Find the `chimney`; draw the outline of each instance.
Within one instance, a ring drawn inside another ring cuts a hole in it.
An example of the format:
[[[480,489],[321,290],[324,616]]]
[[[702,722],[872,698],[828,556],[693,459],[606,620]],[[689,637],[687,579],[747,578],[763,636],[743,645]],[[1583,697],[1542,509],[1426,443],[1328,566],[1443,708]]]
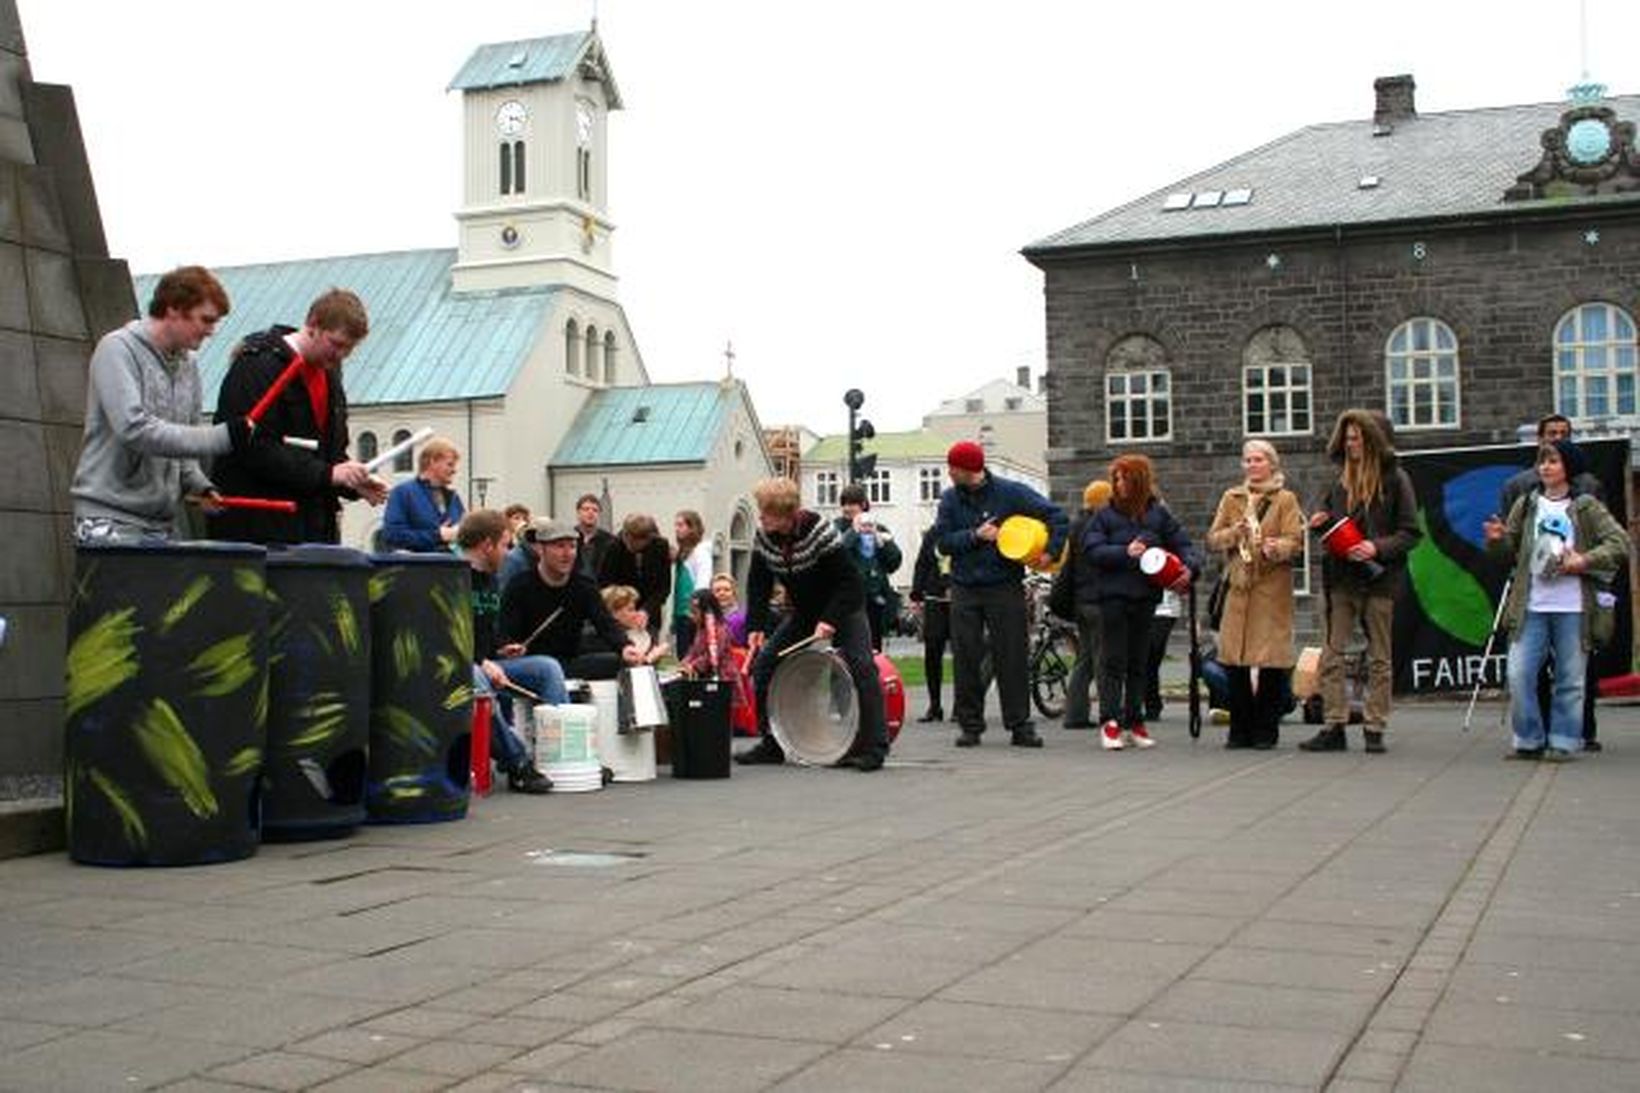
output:
[[[1030,377],[1030,366],[1018,366],[1016,374],[1016,384],[1028,390],[1031,388]]]
[[[1377,78],[1374,82],[1375,99],[1374,128],[1375,135],[1382,135],[1392,131],[1395,123],[1416,117],[1415,98],[1415,81],[1411,74]]]

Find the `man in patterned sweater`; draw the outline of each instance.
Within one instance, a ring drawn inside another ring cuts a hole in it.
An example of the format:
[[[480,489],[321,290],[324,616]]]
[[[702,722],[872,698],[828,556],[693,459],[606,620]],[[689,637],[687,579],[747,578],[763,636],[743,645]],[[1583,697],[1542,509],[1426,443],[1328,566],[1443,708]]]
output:
[[[768,690],[782,650],[811,636],[830,641],[847,665],[855,686],[864,747],[836,764],[867,772],[880,770],[889,749],[881,687],[873,655],[862,582],[833,523],[813,511],[800,508],[798,486],[789,479],[767,479],[753,491],[760,514],[748,579],[747,628],[761,739],[758,744],[736,755],[738,763],[782,764],[784,751],[769,731]],[[776,581],[785,589],[788,610],[785,617],[765,640],[770,614],[769,605]]]

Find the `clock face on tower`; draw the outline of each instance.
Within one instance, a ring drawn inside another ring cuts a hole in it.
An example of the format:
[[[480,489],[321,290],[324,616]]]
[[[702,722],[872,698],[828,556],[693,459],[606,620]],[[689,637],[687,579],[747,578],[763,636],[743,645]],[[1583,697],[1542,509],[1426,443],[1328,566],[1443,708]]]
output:
[[[497,130],[502,136],[512,137],[521,133],[528,118],[528,112],[523,103],[515,99],[510,99],[500,104],[495,116]]]

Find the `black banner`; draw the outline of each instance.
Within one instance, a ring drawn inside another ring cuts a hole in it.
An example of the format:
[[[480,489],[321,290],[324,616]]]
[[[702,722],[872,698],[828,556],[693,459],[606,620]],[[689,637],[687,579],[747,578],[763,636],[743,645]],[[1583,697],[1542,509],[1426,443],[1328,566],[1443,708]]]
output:
[[[1482,523],[1498,511],[1501,488],[1510,477],[1534,463],[1536,444],[1403,452],[1400,461],[1413,481],[1423,538],[1409,557],[1406,583],[1397,601],[1394,622],[1394,690],[1400,694],[1471,690],[1480,678],[1488,687],[1502,686],[1505,672],[1505,640],[1500,634],[1487,658],[1483,654],[1511,564],[1486,555]],[[1601,482],[1607,507],[1622,526],[1628,527],[1627,496],[1630,456],[1628,438],[1579,441],[1591,471]],[[1632,623],[1627,569],[1618,581],[1617,631],[1611,644],[1594,655],[1600,678],[1631,671]]]

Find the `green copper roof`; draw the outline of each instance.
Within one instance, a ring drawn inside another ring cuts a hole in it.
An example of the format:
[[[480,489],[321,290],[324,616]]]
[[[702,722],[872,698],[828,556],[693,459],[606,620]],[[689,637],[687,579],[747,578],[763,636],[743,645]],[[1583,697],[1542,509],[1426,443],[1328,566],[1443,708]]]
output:
[[[554,468],[666,463],[705,462],[740,387],[736,384],[699,382],[604,389],[591,394],[550,460]]]
[[[907,431],[909,432],[880,433],[863,445],[863,452],[878,454],[883,460],[928,459],[943,462],[952,440],[948,437],[927,430]],[[842,462],[847,458],[846,435],[838,434],[823,438],[801,456],[805,462]]]
[[[301,326],[310,301],[334,285],[351,289],[361,297],[369,314],[371,331],[346,362],[344,376],[350,404],[361,405],[488,398],[505,395],[538,338],[554,295],[554,288],[452,294],[449,272],[457,254],[452,248],[316,259],[212,269],[229,293],[231,311],[201,350],[199,361],[207,412],[212,409],[232,349],[245,335],[277,324]],[[144,310],[158,276],[150,274],[135,278],[137,297]]]
[[[595,30],[534,39],[486,44],[477,48],[450,82],[449,90],[477,90],[558,81],[570,76],[585,62],[604,86],[608,110],[621,109],[620,97]]]

